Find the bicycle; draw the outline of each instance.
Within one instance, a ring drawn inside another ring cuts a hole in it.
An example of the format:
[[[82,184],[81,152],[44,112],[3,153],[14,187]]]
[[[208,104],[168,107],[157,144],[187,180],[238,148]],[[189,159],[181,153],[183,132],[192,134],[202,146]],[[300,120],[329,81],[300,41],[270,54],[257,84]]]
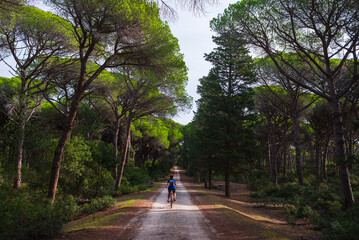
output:
[[[173,189],[171,189],[170,192],[170,206],[172,209],[173,203]]]

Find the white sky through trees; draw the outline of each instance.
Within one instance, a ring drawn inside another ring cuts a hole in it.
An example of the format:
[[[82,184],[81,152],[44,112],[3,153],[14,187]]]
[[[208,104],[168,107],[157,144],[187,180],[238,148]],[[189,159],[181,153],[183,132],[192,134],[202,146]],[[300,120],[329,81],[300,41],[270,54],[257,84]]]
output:
[[[213,32],[211,32],[209,25],[211,20],[219,14],[223,13],[224,9],[228,7],[231,4],[238,2],[237,0],[220,0],[218,5],[208,6],[206,8],[207,13],[203,16],[196,16],[191,12],[186,9],[182,10],[178,9],[178,20],[169,23],[173,35],[178,38],[181,51],[184,55],[184,59],[189,70],[188,78],[189,78],[187,89],[188,94],[194,98],[193,107],[192,109],[185,112],[179,112],[177,116],[173,118],[173,120],[185,125],[191,121],[194,115],[193,113],[196,109],[195,101],[200,97],[197,93],[197,86],[199,83],[199,79],[207,75],[212,65],[204,59],[204,54],[211,52],[215,45],[212,41]]]
[[[173,34],[176,38],[178,38],[181,51],[184,55],[184,59],[189,70],[188,78],[189,78],[187,89],[188,94],[194,98],[193,108],[184,112],[180,112],[172,119],[175,121],[185,125],[191,121],[194,115],[193,112],[196,108],[195,101],[200,97],[196,92],[198,83],[200,78],[207,75],[211,67],[211,63],[204,61],[204,54],[211,52],[215,45],[212,41],[213,32],[211,32],[209,25],[210,20],[222,13],[230,4],[238,2],[235,0],[220,0],[218,4],[211,6],[206,6],[206,13],[199,16],[196,15],[187,9],[183,9],[177,8],[178,18],[177,20],[169,22],[170,27]],[[10,72],[10,69],[2,62],[0,62],[0,76],[7,77],[13,77]],[[7,60],[9,64],[14,65],[16,64],[8,58]],[[37,5],[41,8],[48,10],[42,5],[37,2]]]

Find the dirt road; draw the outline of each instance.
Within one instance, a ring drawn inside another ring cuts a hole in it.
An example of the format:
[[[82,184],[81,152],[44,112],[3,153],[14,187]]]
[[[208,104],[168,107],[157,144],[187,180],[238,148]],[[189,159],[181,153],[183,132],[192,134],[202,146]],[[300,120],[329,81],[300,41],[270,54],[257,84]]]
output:
[[[177,190],[177,199],[172,209],[167,201],[168,189],[163,187],[161,192],[157,196],[155,202],[150,210],[145,215],[140,217],[143,219],[140,223],[140,227],[135,238],[136,240],[167,239],[199,239],[203,240],[210,239],[210,234],[212,234],[212,230],[208,226],[208,224],[201,213],[198,207],[192,204],[189,194],[180,180],[180,176],[176,170],[174,177],[176,179],[178,188]]]
[[[63,231],[55,240],[112,240],[175,239],[213,239],[230,240],[235,239],[258,240],[266,239],[295,240],[301,239],[312,240],[321,239],[321,233],[312,229],[312,224],[300,220],[298,225],[291,225],[286,222],[286,213],[282,207],[272,206],[260,206],[250,197],[251,193],[244,184],[231,183],[231,198],[225,198],[222,191],[205,189],[202,184],[194,184],[194,179],[183,174],[179,175],[177,170],[175,177],[179,188],[177,192],[177,200],[174,204],[172,210],[167,202],[167,190],[164,183],[150,191],[146,191],[125,195],[118,198],[118,204],[98,213],[67,223]],[[224,183],[215,181],[214,184],[218,185]]]

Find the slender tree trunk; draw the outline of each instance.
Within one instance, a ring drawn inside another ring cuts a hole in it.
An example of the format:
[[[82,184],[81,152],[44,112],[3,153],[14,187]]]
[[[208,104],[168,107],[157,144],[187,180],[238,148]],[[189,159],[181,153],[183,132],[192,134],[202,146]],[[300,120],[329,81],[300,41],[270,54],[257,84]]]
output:
[[[131,135],[130,133],[128,144],[128,146],[126,158],[126,164],[130,163],[129,162],[131,149]]]
[[[268,136],[267,146],[266,153],[266,161],[269,173],[271,176],[271,157],[270,159],[271,153],[271,146],[270,141],[271,143],[270,136]]]
[[[303,165],[301,155],[301,143],[299,127],[299,122],[297,116],[297,114],[296,113],[294,118],[293,116],[292,122],[293,120],[294,136],[294,140],[296,155],[296,166],[298,178],[298,181],[300,185],[303,185]]]
[[[208,181],[208,185],[209,189],[212,189],[212,167],[209,168]]]
[[[205,167],[204,172],[204,187],[207,188],[208,188],[207,177],[207,170]]]
[[[270,172],[270,174],[272,178],[274,184],[277,185],[278,185],[277,174],[276,160],[275,157],[276,156],[275,151],[276,153],[275,147],[276,149],[275,142],[275,137],[272,133],[270,137],[269,154]]]
[[[149,173],[151,175],[155,168],[155,164],[157,157],[157,152],[156,152],[153,157],[153,159]]]
[[[115,184],[115,188],[116,190],[120,187],[123,175],[124,165],[125,167],[127,153],[130,139],[131,128],[132,118],[132,114],[130,111],[128,118],[126,129],[126,141],[123,154],[122,161],[120,168],[120,170],[117,178]]]
[[[325,142],[325,143],[322,159],[322,167],[323,179],[327,179],[327,160],[329,145],[329,140],[330,142],[329,136],[328,136]]]
[[[333,155],[338,162],[339,169],[340,187],[344,202],[344,207],[349,208],[354,203],[354,198],[350,181],[350,177],[348,169],[346,162],[345,143],[344,138],[344,130],[342,117],[339,105],[339,101],[336,97],[332,97],[331,100],[332,111],[332,115],[334,127],[335,154]],[[334,93],[330,95],[335,96]]]
[[[287,170],[287,165],[288,149],[288,144],[285,144],[284,154],[283,161],[283,175],[285,178]]]
[[[27,82],[23,71],[21,71],[21,87],[19,103],[20,104],[19,115],[18,131],[17,153],[16,159],[15,176],[13,186],[13,187],[17,189],[20,188],[22,179],[22,171],[23,151],[25,135],[26,113],[26,104],[27,104],[26,100]]]
[[[13,187],[17,189],[20,188],[22,179],[22,171],[23,151],[25,135],[25,129],[26,119],[25,121],[26,115],[26,98],[23,94],[20,99],[20,111],[19,122],[18,126],[19,126],[18,138],[17,151],[17,155],[16,162],[17,162],[15,170],[15,176],[14,180]]]
[[[201,180],[201,175],[199,170],[196,175],[197,177],[197,183],[200,184]]]
[[[230,166],[227,165],[229,164],[226,164],[225,169],[224,176],[225,174],[225,197],[230,197],[230,183],[229,179],[230,175]]]
[[[315,174],[316,174],[317,179],[320,179],[320,157],[321,153],[320,140],[318,133],[316,131],[315,136],[315,157],[316,167],[315,171],[316,170]]]
[[[57,146],[55,150],[54,156],[52,164],[50,182],[48,193],[48,196],[51,200],[51,202],[54,202],[55,200],[57,188],[61,165],[61,163],[63,156],[64,151],[68,140],[69,140],[73,127],[73,123],[74,123],[77,112],[78,107],[80,100],[81,94],[77,93],[76,92],[73,102],[72,102],[70,111],[65,124],[63,132]]]
[[[114,178],[116,182],[118,171],[118,139],[120,127],[120,120],[118,119],[117,118],[116,123],[115,132],[113,141],[114,151],[115,161],[114,174]]]

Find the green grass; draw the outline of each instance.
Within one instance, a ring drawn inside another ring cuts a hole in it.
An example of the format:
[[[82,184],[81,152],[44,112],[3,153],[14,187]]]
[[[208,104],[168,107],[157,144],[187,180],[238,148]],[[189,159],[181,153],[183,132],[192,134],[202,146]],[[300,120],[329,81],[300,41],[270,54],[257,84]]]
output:
[[[152,187],[145,190],[145,192],[153,191],[159,187],[162,183],[163,182],[154,182]]]
[[[118,212],[110,215],[106,215],[91,217],[80,219],[76,221],[71,222],[64,227],[64,232],[69,232],[77,230],[81,230],[81,229],[98,227],[111,225],[115,220],[121,216],[125,212]]]
[[[69,232],[83,229],[88,228],[92,228],[104,226],[109,226],[117,219],[121,217],[121,215],[125,214],[127,209],[131,207],[135,202],[142,200],[145,196],[144,192],[149,192],[153,191],[159,187],[163,183],[159,182],[155,182],[152,187],[138,193],[125,195],[117,198],[117,202],[114,206],[118,209],[108,214],[104,214],[97,216],[94,214],[74,221],[67,223],[64,227],[64,232]]]

